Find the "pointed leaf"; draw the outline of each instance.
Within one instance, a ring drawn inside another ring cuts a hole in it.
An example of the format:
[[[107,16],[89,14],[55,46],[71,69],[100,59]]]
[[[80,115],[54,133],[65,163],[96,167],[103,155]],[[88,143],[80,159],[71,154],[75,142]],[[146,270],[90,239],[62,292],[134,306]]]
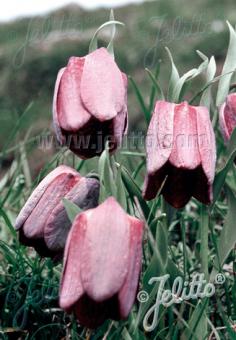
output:
[[[212,81],[214,78],[216,71],[216,64],[214,56],[212,56],[209,62],[206,72],[206,84]],[[201,106],[205,106],[209,109],[210,109],[211,99],[211,87],[208,87],[203,93],[201,98],[200,103]]]
[[[65,198],[62,199],[63,203],[63,204],[65,208],[69,219],[70,219],[70,220],[72,224],[75,218],[82,210],[74,203],[70,201]]]
[[[228,29],[229,27],[230,36],[228,49],[224,65],[222,70],[222,74],[223,76],[226,72],[228,74],[222,77],[220,80],[218,88],[216,103],[217,106],[221,105],[224,102],[227,95],[229,91],[231,78],[232,78],[232,73],[229,74],[228,71],[229,72],[235,71],[236,67],[236,33],[234,29],[230,24],[227,20]]]
[[[198,68],[195,68],[189,71],[182,76],[177,82],[174,88],[173,95],[173,100],[174,102],[178,102],[180,98],[181,92],[186,81],[192,80],[193,79],[203,72],[207,67],[208,65],[208,60],[206,60],[201,63]]]
[[[236,156],[236,128],[231,135],[229,146],[228,149],[228,157],[225,166],[216,174],[213,186],[213,200],[212,207],[213,207],[221,191],[226,179],[226,177],[233,164],[234,160]]]
[[[174,63],[172,55],[169,49],[166,46],[166,50],[168,54],[171,64],[171,75],[169,83],[168,94],[168,98],[171,102],[173,98],[173,96],[175,86],[179,79],[180,78],[179,75],[178,71]]]
[[[234,247],[236,242],[236,230],[235,226],[236,216],[236,198],[233,192],[228,188],[227,190],[228,196],[228,205],[229,207],[227,216],[218,242],[218,256],[215,261],[215,265],[214,267],[218,268],[218,265],[223,266],[223,265],[229,254]]]
[[[165,100],[165,97],[163,91],[160,86],[158,82],[155,78],[155,77],[152,73],[148,68],[144,69],[147,71],[148,75],[150,78],[152,82],[156,89],[158,100]]]
[[[114,24],[112,25],[111,26],[111,36],[110,41],[107,47],[108,52],[114,57],[114,50],[113,41],[115,37],[116,31],[116,25]],[[111,21],[115,21],[114,14],[114,12],[112,8],[110,12],[110,16],[109,20]]]

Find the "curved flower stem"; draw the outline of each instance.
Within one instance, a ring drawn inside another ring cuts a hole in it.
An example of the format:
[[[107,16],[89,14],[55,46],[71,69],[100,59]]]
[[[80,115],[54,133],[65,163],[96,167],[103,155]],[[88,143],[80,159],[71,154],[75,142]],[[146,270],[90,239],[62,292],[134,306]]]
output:
[[[104,28],[111,25],[120,25],[124,26],[125,25],[121,22],[115,20],[111,20],[111,21],[106,22],[97,29],[92,38],[89,46],[89,53],[90,53],[97,49],[97,37],[100,31]]]

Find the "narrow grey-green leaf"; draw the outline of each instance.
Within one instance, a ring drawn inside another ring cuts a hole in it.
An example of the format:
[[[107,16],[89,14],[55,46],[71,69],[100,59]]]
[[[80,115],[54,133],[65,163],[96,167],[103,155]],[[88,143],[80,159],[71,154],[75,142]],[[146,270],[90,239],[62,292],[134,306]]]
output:
[[[209,62],[206,72],[206,83],[205,85],[209,83],[214,79],[216,71],[216,64],[214,56],[212,56]],[[211,100],[212,97],[211,92],[211,86],[207,87],[205,91],[203,91],[200,101],[200,105],[205,106],[210,110]]]
[[[165,97],[162,89],[158,82],[155,78],[155,77],[152,73],[148,68],[145,68],[146,72],[147,70],[148,75],[156,89],[156,93],[157,93],[158,100],[165,100]]]
[[[215,77],[209,82],[199,91],[193,96],[194,97],[190,99],[189,102],[191,104],[208,88],[213,84],[220,80],[224,75],[220,75]],[[228,72],[228,74],[232,74],[234,72],[230,71],[232,72]]]
[[[99,175],[100,181],[100,194],[99,201],[100,203],[104,201],[107,197],[112,196],[116,197],[116,188],[113,173],[111,168],[108,148],[108,144],[107,142],[106,148],[103,152],[99,159],[98,168]]]
[[[129,80],[130,80],[134,90],[139,103],[141,108],[143,112],[147,123],[149,123],[151,115],[150,111],[147,108],[145,102],[141,93],[136,83],[132,77],[130,76],[129,75]]]
[[[174,88],[173,95],[173,100],[174,102],[178,102],[179,101],[181,92],[185,82],[189,81],[193,79],[199,75],[207,68],[208,64],[208,60],[205,60],[200,64],[198,68],[193,68],[195,69],[190,70],[183,75],[177,82]]]
[[[118,201],[125,210],[127,210],[127,206],[125,190],[121,175],[121,167],[119,164],[117,171],[116,177],[117,195],[117,199]]]
[[[121,173],[122,179],[128,192],[130,197],[131,197],[133,200],[136,196],[138,200],[143,212],[145,219],[147,220],[149,216],[150,212],[150,211],[149,207],[144,199],[143,199],[141,190],[140,189],[138,185],[135,181],[131,176],[128,171],[124,166],[121,166]]]
[[[116,31],[116,25],[114,24],[112,25],[111,26],[111,36],[110,41],[107,47],[108,52],[113,56],[114,59],[114,47],[113,42],[115,37]],[[114,14],[114,12],[112,8],[110,12],[110,16],[109,20],[111,21],[115,21]]]
[[[157,226],[156,233],[156,238],[157,248],[160,254],[160,258],[162,262],[163,268],[165,269],[167,265],[168,259],[168,241],[167,230],[160,221]]]
[[[225,166],[216,174],[215,179],[213,185],[213,200],[212,207],[213,207],[221,191],[226,179],[226,177],[229,171],[233,164],[234,160],[236,156],[236,129],[235,129],[232,134],[230,140],[228,150],[228,157]]]
[[[217,269],[218,265],[222,266],[227,258],[230,252],[233,248],[236,242],[236,230],[235,226],[236,216],[236,198],[233,192],[228,188],[227,187],[228,207],[228,212],[220,237],[218,241],[218,256],[214,264]]]
[[[207,334],[206,330],[207,318],[206,314],[204,310],[206,309],[207,299],[203,299],[205,300],[200,300],[197,305],[194,309],[190,319],[188,323],[189,328],[186,328],[183,334],[183,339],[194,340],[202,339],[206,339]]]
[[[229,30],[230,35],[228,49],[224,65],[222,71],[222,75],[224,75],[220,80],[217,93],[216,104],[218,106],[222,104],[224,102],[227,95],[229,91],[231,78],[232,78],[232,73],[228,73],[228,72],[235,71],[236,67],[236,33],[234,29],[227,20],[227,23]]]
[[[203,53],[199,50],[196,50],[197,53],[203,61],[209,60],[208,59],[208,57]]]
[[[72,224],[75,218],[82,210],[74,203],[69,200],[68,200],[65,198],[62,199],[63,203],[63,204],[66,210],[68,217],[71,222]]]
[[[149,112],[152,112],[154,106],[156,91],[156,86],[154,85],[153,84],[152,89],[150,95],[149,108]],[[161,64],[161,60],[158,60],[154,75],[154,79],[157,80],[158,80],[159,75],[160,71]]]
[[[171,74],[169,82],[168,93],[167,97],[171,102],[173,99],[174,88],[180,77],[179,78],[179,74],[177,68],[174,63],[172,55],[168,47],[165,47],[166,50],[168,54],[171,64]]]

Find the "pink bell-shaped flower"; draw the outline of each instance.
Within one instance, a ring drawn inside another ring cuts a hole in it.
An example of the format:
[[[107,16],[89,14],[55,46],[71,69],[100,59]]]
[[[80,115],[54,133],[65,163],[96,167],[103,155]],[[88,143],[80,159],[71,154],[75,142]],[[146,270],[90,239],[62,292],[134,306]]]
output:
[[[61,198],[65,198],[76,204],[82,209],[88,209],[97,206],[99,193],[99,183],[97,179],[81,177],[79,173],[73,169],[65,165],[61,165],[45,177],[36,188],[31,195],[22,209],[17,218],[15,224],[15,229],[19,231],[19,238],[21,243],[25,245],[34,247],[37,252],[42,256],[57,258],[62,257],[67,236],[71,227],[71,223],[68,217]]]
[[[85,159],[100,155],[104,149],[107,140],[109,140],[110,146],[110,151],[114,151],[122,142],[122,138],[127,128],[127,76],[119,70],[117,65],[112,57],[108,52],[106,48],[100,48],[84,57],[71,57],[67,66],[59,71],[55,87],[53,105],[53,117],[57,138],[61,145],[66,145],[76,154],[80,157]]]
[[[74,311],[81,325],[91,328],[96,328],[109,318],[116,320],[126,318],[130,311],[134,302],[137,291],[139,277],[141,268],[142,246],[143,222],[136,218],[129,216],[121,207],[113,197],[109,197],[107,200],[96,208],[85,211],[78,215],[75,219],[69,234],[66,245],[64,256],[64,266],[61,280],[60,297],[60,307],[69,312]]]
[[[236,93],[233,93],[228,95],[225,102],[221,105],[220,110],[219,121],[222,134],[224,138],[225,142],[229,141],[231,135],[236,126]]]
[[[192,196],[204,204],[209,204],[212,199],[212,185],[215,172],[216,150],[214,133],[207,108],[199,106],[190,106],[186,101],[179,104],[170,103],[165,101],[157,101],[148,130],[146,142],[147,162],[147,172],[144,185],[143,195],[146,200],[154,199],[160,189],[167,202],[176,208],[181,208],[189,201]]]

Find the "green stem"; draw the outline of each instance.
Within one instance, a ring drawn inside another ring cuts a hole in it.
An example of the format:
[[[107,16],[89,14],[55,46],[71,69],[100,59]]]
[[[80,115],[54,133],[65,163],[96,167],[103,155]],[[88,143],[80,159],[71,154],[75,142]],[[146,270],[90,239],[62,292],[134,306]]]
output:
[[[208,245],[208,241],[209,221],[209,214],[208,210],[205,205],[202,204],[201,209],[200,231],[200,238],[201,242],[200,247],[200,254],[201,268],[201,272],[204,273],[205,279],[207,281],[209,280],[208,261],[209,252]],[[203,334],[207,335],[207,319],[205,315],[203,313],[202,318],[202,324],[203,330]],[[205,310],[207,310],[208,306],[208,300],[206,297],[203,301],[203,302],[205,306]]]
[[[187,268],[187,262],[186,245],[186,233],[185,222],[183,216],[181,216],[181,230],[182,234],[183,250],[183,259],[184,275],[184,280],[186,280]]]
[[[200,233],[201,244],[200,247],[201,269],[202,273],[206,274],[205,275],[205,279],[208,280],[209,273],[208,270],[208,234],[209,220],[209,216],[207,208],[203,205],[201,207],[201,214]]]
[[[168,213],[167,204],[163,196],[161,198],[161,208],[162,214],[165,214],[165,217],[163,219],[163,223],[165,228],[167,229],[168,227]]]

